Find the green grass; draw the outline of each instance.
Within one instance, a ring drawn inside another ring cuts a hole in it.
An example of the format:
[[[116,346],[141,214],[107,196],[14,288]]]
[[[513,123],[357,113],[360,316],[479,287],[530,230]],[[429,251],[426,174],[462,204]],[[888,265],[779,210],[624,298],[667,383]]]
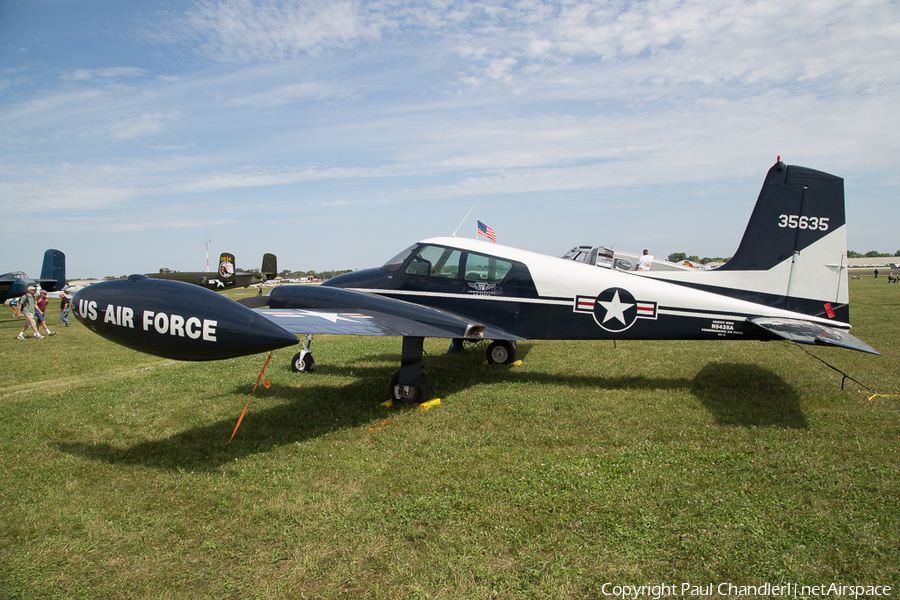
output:
[[[399,364],[399,339],[319,336],[313,344],[318,369],[312,374],[293,374],[287,363],[294,349],[279,350],[266,372],[272,387],[258,389],[232,445],[222,453],[265,359],[264,355],[211,363],[181,363],[150,357],[113,345],[76,324],[48,340],[14,340],[22,322],[0,315],[0,407],[0,598],[578,598],[602,597],[602,584],[831,582],[891,585],[900,593],[900,427],[898,314],[900,287],[865,278],[851,282],[853,333],[885,354],[881,357],[821,347],[804,347],[884,396],[876,396],[831,370],[792,344],[743,342],[529,342],[520,344],[521,367],[485,366],[477,354],[445,356],[446,340],[426,340],[427,369],[440,405],[427,411],[406,407],[383,409],[388,379]],[[59,326],[54,301],[50,327]]]

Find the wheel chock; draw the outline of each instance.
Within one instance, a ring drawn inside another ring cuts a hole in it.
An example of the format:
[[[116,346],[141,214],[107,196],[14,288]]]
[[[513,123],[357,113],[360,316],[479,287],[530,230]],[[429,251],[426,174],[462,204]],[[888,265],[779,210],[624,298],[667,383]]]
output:
[[[393,401],[392,400],[388,400],[388,401],[381,403],[380,406],[384,408],[389,408],[393,405]]]
[[[433,407],[440,405],[441,401],[440,399],[435,399],[419,404],[418,407],[421,410],[428,410]]]

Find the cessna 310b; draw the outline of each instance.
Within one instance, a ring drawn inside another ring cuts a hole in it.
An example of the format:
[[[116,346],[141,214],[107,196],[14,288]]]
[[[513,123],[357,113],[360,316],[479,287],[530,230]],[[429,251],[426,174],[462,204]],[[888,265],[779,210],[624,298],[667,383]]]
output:
[[[506,363],[514,361],[517,341],[526,339],[735,340],[781,340],[841,347],[875,354],[879,353],[850,334],[843,179],[811,169],[786,165],[779,160],[769,171],[741,243],[732,260],[715,271],[624,272],[481,241],[453,237],[428,239],[412,245],[379,268],[343,274],[317,286],[280,286],[265,297],[247,299],[244,305],[199,288],[177,282],[153,280],[141,275],[96,284],[77,293],[74,302],[78,319],[101,336],[139,351],[182,360],[214,360],[262,352],[299,343],[295,334],[338,334],[402,336],[401,366],[389,383],[392,400],[417,403],[429,399],[431,387],[423,371],[423,339],[429,337],[492,341],[487,353],[491,362]],[[294,358],[294,370],[308,370],[314,365],[307,343]]]

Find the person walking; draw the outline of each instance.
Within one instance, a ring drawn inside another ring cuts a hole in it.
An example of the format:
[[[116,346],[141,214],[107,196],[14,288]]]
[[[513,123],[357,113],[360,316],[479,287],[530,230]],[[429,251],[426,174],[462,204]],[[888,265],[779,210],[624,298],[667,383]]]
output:
[[[56,332],[50,331],[45,318],[46,308],[48,304],[47,292],[41,289],[37,302],[36,320],[38,325],[42,325],[47,333],[47,336],[54,336]]]
[[[71,306],[71,302],[65,292],[60,292],[61,306],[61,313],[60,317],[66,327],[70,327],[70,322],[68,317]]]
[[[19,303],[21,312],[26,321],[16,339],[25,339],[24,334],[29,327],[35,332],[31,339],[45,339],[38,331],[35,321],[35,314],[38,309],[36,304],[35,293],[35,287],[29,285],[26,295],[21,298]]]

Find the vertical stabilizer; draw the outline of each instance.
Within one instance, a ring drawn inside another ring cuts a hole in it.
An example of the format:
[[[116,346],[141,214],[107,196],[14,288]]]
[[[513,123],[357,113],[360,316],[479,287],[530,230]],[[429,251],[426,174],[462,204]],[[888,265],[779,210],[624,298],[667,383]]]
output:
[[[716,271],[723,273],[766,271],[768,280],[760,291],[774,292],[767,304],[806,314],[845,321],[849,319],[847,275],[845,209],[843,179],[820,171],[798,166],[788,166],[779,160],[768,172],[740,245],[733,258]],[[757,278],[751,276],[745,278],[748,283]],[[747,291],[754,291],[751,283]]]
[[[40,278],[42,288],[48,291],[62,290],[66,284],[66,273],[65,254],[59,250],[53,249],[49,249],[45,251]],[[55,281],[55,285],[52,283],[47,283],[51,280]]]
[[[774,307],[832,320],[849,322],[849,310],[844,187],[842,178],[804,167],[785,165],[780,159],[768,172],[740,244],[732,259],[718,269],[698,274],[651,272],[650,276]]]
[[[234,255],[230,253],[222,253],[220,256],[218,270],[218,280],[227,287],[234,284],[235,280],[236,267],[236,263]]]
[[[277,259],[276,255],[267,252],[263,257],[260,272],[266,281],[273,278],[277,275]]]
[[[838,257],[846,254],[845,217],[843,179],[826,173],[798,166],[788,166],[780,161],[770,168],[738,250],[730,261],[719,269],[728,271],[751,270],[769,270],[827,238],[830,251]]]

